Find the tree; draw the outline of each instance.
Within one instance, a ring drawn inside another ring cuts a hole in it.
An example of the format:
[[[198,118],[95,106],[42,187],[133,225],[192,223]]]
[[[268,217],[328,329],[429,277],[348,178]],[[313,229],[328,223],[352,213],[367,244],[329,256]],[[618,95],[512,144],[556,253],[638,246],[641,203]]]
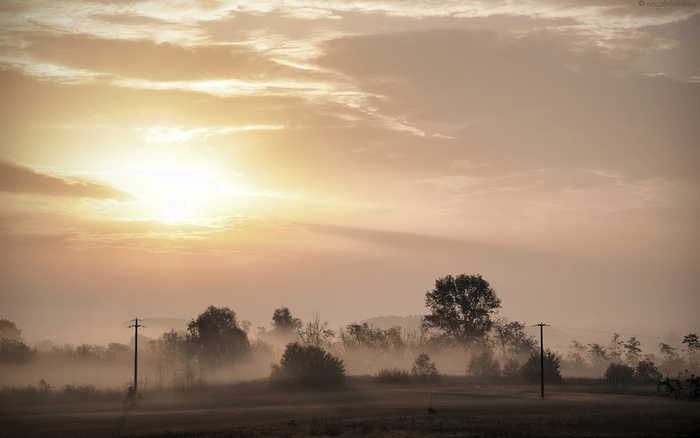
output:
[[[415,378],[419,380],[428,381],[435,381],[439,380],[439,373],[437,370],[436,366],[428,354],[424,353],[420,353],[417,357],[414,362],[411,372],[411,375]]]
[[[511,356],[527,355],[531,354],[535,351],[537,343],[535,339],[525,333],[525,325],[517,321],[508,322],[504,317],[496,320],[493,326],[494,335],[496,342],[500,347],[504,357]]]
[[[272,317],[273,325],[273,330],[274,330],[281,334],[292,334],[301,327],[302,323],[300,319],[293,317],[288,307],[282,307],[275,310]]]
[[[386,351],[390,349],[397,349],[403,347],[404,343],[401,337],[401,327],[393,327],[386,330],[369,326],[367,323],[358,324],[354,323],[346,326],[346,330],[341,332],[341,340],[344,347],[352,349],[355,348],[362,348]]]
[[[691,333],[683,337],[682,343],[686,345],[686,348],[688,356],[688,362],[692,368],[695,364],[695,358],[698,351],[700,351],[700,341],[696,333]]]
[[[609,383],[616,386],[622,386],[632,382],[634,379],[634,369],[631,367],[624,364],[614,363],[610,363],[605,373],[605,378],[607,381]]]
[[[0,363],[13,364],[21,364],[30,361],[34,356],[34,351],[20,340],[4,338],[0,338]]]
[[[8,319],[0,318],[0,339],[4,339],[16,341],[22,341],[21,330],[19,330],[14,322]]]
[[[559,383],[562,381],[561,370],[561,359],[557,354],[550,350],[546,350],[544,357],[544,381],[548,383]],[[541,370],[540,372],[541,362],[540,355],[536,353],[531,355],[521,369],[521,374],[524,379],[529,382],[537,382],[540,380]]]
[[[626,361],[629,365],[634,366],[638,363],[641,357],[641,343],[636,337],[632,336],[623,345],[626,351],[625,356]]]
[[[298,330],[298,336],[303,344],[310,345],[319,348],[323,348],[329,346],[333,337],[335,336],[335,332],[328,328],[328,322],[321,322],[319,315],[316,313],[314,320],[309,322]]]
[[[426,305],[430,312],[429,315],[424,316],[423,323],[426,328],[432,328],[440,330],[444,336],[457,343],[464,345],[470,345],[484,342],[487,334],[494,324],[492,317],[501,306],[501,302],[488,282],[479,275],[468,275],[462,274],[456,277],[450,275],[436,280],[434,290],[426,292]]]
[[[677,356],[676,349],[672,346],[663,342],[659,344],[659,350],[665,360],[674,360]]]
[[[635,371],[635,378],[640,381],[646,383],[651,383],[658,382],[662,377],[661,373],[656,366],[653,361],[649,360],[640,360],[637,364]]]
[[[659,371],[664,375],[668,376],[675,375],[684,369],[686,364],[682,357],[678,353],[676,348],[663,342],[659,344],[659,350],[663,358],[663,359],[659,366]]]
[[[583,367],[585,364],[584,355],[586,351],[586,346],[575,340],[573,340],[569,348],[569,353],[567,359],[571,362],[577,367]]]
[[[273,365],[271,381],[276,384],[294,384],[306,386],[316,386],[339,385],[343,383],[345,375],[344,362],[320,348],[312,345],[301,345],[297,343],[291,343],[287,346],[279,365]]]
[[[487,378],[494,378],[499,377],[501,373],[500,364],[493,356],[492,351],[488,348],[484,348],[482,351],[471,358],[468,368],[468,374],[478,377]]]
[[[607,350],[608,351],[609,359],[613,362],[622,362],[622,349],[624,346],[624,342],[621,337],[618,333],[614,333],[612,337],[611,342]]]
[[[202,362],[211,368],[240,358],[246,354],[249,348],[249,343],[246,333],[238,327],[235,312],[227,307],[221,307],[209,306],[203,313],[189,323],[187,329],[187,335],[190,342],[194,345],[198,356]]]
[[[604,363],[607,363],[609,359],[606,349],[599,344],[595,343],[593,344],[588,344],[589,349],[588,352],[589,359],[591,363],[594,367],[599,367],[604,366]]]

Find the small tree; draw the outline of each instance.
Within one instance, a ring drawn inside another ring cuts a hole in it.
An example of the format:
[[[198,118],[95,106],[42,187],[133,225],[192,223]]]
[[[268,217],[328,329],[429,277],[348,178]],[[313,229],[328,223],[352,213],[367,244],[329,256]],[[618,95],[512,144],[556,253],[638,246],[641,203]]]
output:
[[[345,375],[345,370],[343,361],[335,357],[318,347],[311,345],[301,345],[297,343],[292,343],[287,346],[279,365],[273,365],[271,380],[274,384],[312,386],[325,386],[342,385]]]
[[[688,357],[688,363],[691,368],[695,368],[697,364],[696,363],[697,355],[700,350],[700,340],[696,333],[691,333],[683,337],[682,343],[686,345],[686,349]]]
[[[471,358],[467,371],[469,375],[485,378],[496,378],[500,376],[501,371],[499,362],[495,359],[491,350],[486,348]]]
[[[662,377],[662,375],[652,360],[647,359],[639,361],[635,369],[634,375],[635,379],[641,382],[645,383],[649,383],[658,382]]]
[[[31,360],[34,356],[35,352],[20,340],[3,338],[0,338],[0,363],[9,364],[22,364]]]
[[[424,353],[420,353],[417,357],[414,362],[411,372],[413,377],[419,380],[430,381],[435,381],[439,380],[439,373],[434,363],[428,355]]]
[[[282,307],[275,310],[273,314],[272,320],[273,324],[273,330],[279,333],[284,334],[289,334],[293,333],[301,327],[302,323],[300,319],[293,317],[288,307]]]
[[[548,383],[560,383],[562,379],[560,368],[561,368],[561,360],[559,356],[551,350],[546,350],[544,357],[544,381]],[[529,382],[539,382],[541,373],[540,370],[541,359],[539,354],[532,354],[522,368],[521,373],[523,379]]]
[[[659,366],[659,370],[662,374],[667,376],[674,375],[684,369],[685,363],[683,359],[674,347],[665,343],[659,343],[659,350],[663,358]]]
[[[341,332],[340,336],[344,347],[349,349],[362,348],[373,350],[382,350],[399,349],[403,347],[404,343],[401,334],[401,327],[393,327],[386,330],[369,326],[367,323],[358,324],[357,322],[346,326],[345,330]]]
[[[328,328],[328,322],[322,322],[318,314],[316,314],[313,321],[309,322],[298,330],[298,337],[303,344],[314,346],[320,348],[328,347],[330,345],[331,341],[335,335],[334,331]]]
[[[610,361],[615,362],[622,362],[622,350],[625,344],[620,334],[614,333],[611,340],[610,344],[607,349],[609,358]]]
[[[640,361],[641,355],[641,343],[636,337],[632,336],[623,345],[626,352],[625,357],[627,364],[634,367]]]
[[[610,363],[605,373],[605,378],[608,383],[615,386],[623,386],[630,383],[634,380],[634,369],[631,367],[624,364]]]
[[[5,339],[15,341],[21,341],[22,339],[21,332],[13,321],[4,318],[0,318],[0,339]]]

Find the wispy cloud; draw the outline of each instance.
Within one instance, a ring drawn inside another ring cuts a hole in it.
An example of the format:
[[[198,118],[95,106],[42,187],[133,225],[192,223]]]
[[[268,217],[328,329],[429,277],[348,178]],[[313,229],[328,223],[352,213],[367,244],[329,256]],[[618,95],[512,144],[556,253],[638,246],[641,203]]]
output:
[[[187,129],[179,127],[165,126],[155,126],[147,128],[136,128],[137,131],[143,133],[143,137],[146,142],[155,143],[183,143],[198,137],[208,138],[212,136],[229,134],[238,132],[280,130],[285,129],[285,125],[245,125],[241,126],[203,127]]]
[[[29,193],[52,196],[81,197],[103,199],[128,200],[132,198],[130,195],[106,185],[75,178],[67,179],[38,172],[28,167],[5,161],[0,161],[0,191],[15,193]]]

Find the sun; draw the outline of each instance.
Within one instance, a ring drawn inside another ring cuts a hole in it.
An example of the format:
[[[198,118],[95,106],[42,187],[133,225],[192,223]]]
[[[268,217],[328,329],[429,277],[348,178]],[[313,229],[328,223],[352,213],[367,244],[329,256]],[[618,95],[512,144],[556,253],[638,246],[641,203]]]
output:
[[[175,224],[195,221],[206,217],[211,214],[216,207],[223,202],[228,190],[225,183],[214,175],[194,169],[163,169],[148,172],[148,181],[141,194],[141,198],[152,206],[153,219],[168,224]]]
[[[160,222],[164,224],[179,224],[199,222],[211,219],[217,212],[230,205],[236,190],[230,181],[214,170],[192,166],[165,167],[138,169],[131,168],[120,173],[121,187],[135,196],[136,200],[130,207],[130,216],[135,219]]]

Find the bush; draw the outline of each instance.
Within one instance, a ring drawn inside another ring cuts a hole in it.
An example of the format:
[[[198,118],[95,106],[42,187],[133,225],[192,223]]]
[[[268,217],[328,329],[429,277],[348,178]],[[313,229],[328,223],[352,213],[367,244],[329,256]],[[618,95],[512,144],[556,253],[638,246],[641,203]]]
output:
[[[416,359],[412,368],[411,375],[417,380],[434,382],[440,380],[440,375],[434,363],[427,354],[421,353]]]
[[[472,358],[467,369],[467,373],[473,376],[485,378],[496,378],[500,376],[500,365],[497,360],[493,357],[493,353],[488,349],[486,349]]]
[[[559,356],[550,350],[546,350],[544,357],[544,381],[548,383],[561,383],[562,379],[560,368],[561,366],[561,360]],[[541,363],[540,355],[535,353],[530,356],[528,360],[521,369],[521,375],[527,382],[539,382],[541,373],[540,367]]]
[[[610,363],[605,373],[605,378],[608,383],[617,386],[622,386],[631,383],[634,379],[634,370],[633,368],[623,364],[614,363]]]
[[[392,384],[399,383],[411,383],[411,375],[408,371],[394,368],[396,369],[383,369],[379,371],[376,378],[379,383],[388,383]]]
[[[311,386],[327,386],[340,385],[344,382],[345,374],[344,362],[320,348],[312,345],[304,346],[297,343],[292,343],[287,346],[279,365],[273,365],[271,380],[272,384]]]

